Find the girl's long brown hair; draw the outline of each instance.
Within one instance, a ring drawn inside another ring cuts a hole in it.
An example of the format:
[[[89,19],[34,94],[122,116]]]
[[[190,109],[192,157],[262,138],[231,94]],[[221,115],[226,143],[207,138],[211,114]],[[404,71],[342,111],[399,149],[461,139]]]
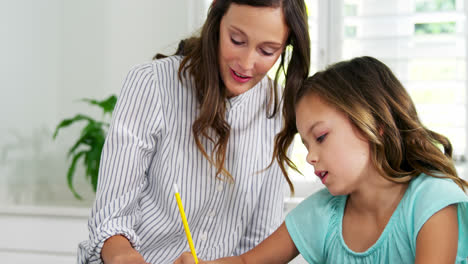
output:
[[[192,131],[198,148],[203,154],[217,169],[216,177],[222,174],[232,181],[232,176],[224,167],[227,145],[230,133],[230,126],[225,119],[225,106],[226,90],[220,76],[218,59],[220,22],[232,3],[260,7],[281,7],[283,11],[285,22],[289,30],[289,36],[285,46],[292,46],[292,52],[287,60],[285,57],[285,50],[280,57],[280,65],[276,73],[274,84],[270,86],[267,116],[271,118],[276,115],[279,107],[279,97],[277,93],[277,85],[281,72],[285,72],[285,90],[296,89],[301,86],[304,79],[308,76],[310,64],[310,43],[308,29],[307,15],[304,0],[218,0],[213,2],[209,9],[207,18],[201,30],[200,36],[182,40],[175,54],[184,56],[179,69],[179,79],[182,80],[182,75],[189,73],[193,78],[195,83],[197,100],[200,108],[200,114],[192,125]],[[209,156],[201,142],[201,135],[214,142],[213,153]],[[209,129],[215,131],[215,137],[210,136]],[[164,55],[157,54],[154,59],[164,58]]]
[[[297,103],[304,95],[312,93],[318,96],[347,115],[353,124],[359,129],[370,144],[372,162],[379,173],[389,180],[400,183],[407,182],[422,173],[435,177],[452,179],[462,190],[466,191],[468,187],[468,182],[458,177],[452,158],[452,147],[450,141],[444,136],[426,128],[420,121],[414,103],[403,86],[388,67],[377,59],[370,57],[361,57],[338,63],[328,67],[325,71],[319,72],[308,78],[300,89],[296,91],[286,91],[285,96],[284,111],[286,124],[276,138],[274,154],[286,178],[288,178],[285,164],[297,170],[294,164],[286,155],[294,136],[297,132],[295,116],[295,107]]]

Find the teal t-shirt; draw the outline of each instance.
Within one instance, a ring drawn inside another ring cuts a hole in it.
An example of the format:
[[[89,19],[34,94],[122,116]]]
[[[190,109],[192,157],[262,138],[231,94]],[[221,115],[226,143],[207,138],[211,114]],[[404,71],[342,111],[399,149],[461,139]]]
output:
[[[452,180],[436,178],[421,174],[410,182],[404,195],[376,243],[364,252],[355,252],[348,248],[342,237],[342,222],[347,196],[332,196],[327,189],[323,189],[307,198],[288,214],[285,221],[287,229],[295,245],[302,256],[310,263],[338,263],[342,264],[349,263],[415,263],[416,239],[419,231],[427,220],[436,212],[451,204],[457,204],[459,229],[459,237],[457,257],[457,263],[468,264],[468,196]]]

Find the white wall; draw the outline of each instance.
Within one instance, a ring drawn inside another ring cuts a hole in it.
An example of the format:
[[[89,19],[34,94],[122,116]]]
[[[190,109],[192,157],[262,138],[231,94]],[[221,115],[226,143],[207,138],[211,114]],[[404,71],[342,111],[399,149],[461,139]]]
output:
[[[78,243],[86,239],[87,235],[86,221],[89,209],[69,209],[50,207],[51,208],[44,207],[40,208],[34,207],[24,207],[20,208],[0,208],[0,223],[4,228],[2,232],[2,238],[0,241],[0,258],[2,263],[26,264],[30,263],[47,264],[53,264],[76,263],[76,252]]]
[[[156,52],[173,53],[180,39],[189,36],[198,26],[204,1],[185,0],[181,1],[145,0],[132,1],[124,0],[0,0],[0,116],[0,206],[16,204],[37,205],[72,205],[85,207],[89,206],[93,197],[89,184],[85,183],[82,169],[76,173],[77,187],[79,193],[91,198],[83,202],[76,201],[66,187],[65,177],[69,162],[66,158],[67,151],[77,138],[80,127],[63,130],[55,142],[51,138],[52,132],[60,120],[73,116],[79,112],[101,118],[101,112],[77,100],[84,97],[102,99],[113,93],[118,94],[123,80],[127,72],[133,65],[149,61]]]
[[[190,35],[199,25],[204,8],[205,0],[180,0],[174,1],[150,0],[0,0],[0,212],[0,226],[4,227],[0,241],[0,263],[75,263],[77,243],[87,238],[87,218],[94,195],[89,184],[85,182],[82,167],[76,173],[76,188],[86,199],[80,202],[73,197],[66,184],[66,174],[69,162],[66,158],[67,151],[77,138],[81,126],[64,130],[54,142],[51,138],[54,129],[61,119],[72,117],[79,112],[100,118],[102,113],[76,101],[81,98],[103,99],[113,93],[118,94],[123,80],[127,72],[133,65],[149,61],[156,52],[170,54],[174,52],[179,40]]]
[[[85,208],[31,207],[23,207],[19,208],[0,208],[0,226],[5,227],[2,232],[2,239],[0,239],[0,257],[1,263],[27,264],[33,263],[40,264],[53,264],[76,263],[76,252],[78,243],[88,238],[87,224],[86,224],[89,210]],[[295,260],[289,263],[296,264],[303,264],[307,262],[299,255]],[[294,201],[289,201],[288,207],[295,207]]]

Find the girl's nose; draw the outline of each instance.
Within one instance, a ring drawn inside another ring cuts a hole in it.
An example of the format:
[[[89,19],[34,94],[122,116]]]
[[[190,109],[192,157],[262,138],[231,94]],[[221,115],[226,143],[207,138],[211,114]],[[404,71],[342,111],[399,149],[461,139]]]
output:
[[[313,151],[309,151],[306,157],[306,160],[309,164],[314,165],[318,162],[318,156],[317,154],[312,152]]]

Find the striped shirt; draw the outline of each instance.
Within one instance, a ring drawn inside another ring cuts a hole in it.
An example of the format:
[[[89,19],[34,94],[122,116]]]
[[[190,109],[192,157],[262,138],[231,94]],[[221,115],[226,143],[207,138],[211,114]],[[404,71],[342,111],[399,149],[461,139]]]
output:
[[[238,96],[226,100],[226,119],[231,128],[226,157],[225,166],[234,178],[234,183],[216,179],[216,168],[209,163],[196,146],[191,128],[199,113],[193,80],[179,81],[177,74],[182,57],[174,56],[134,67],[127,76],[117,103],[102,154],[96,200],[88,222],[89,239],[79,244],[78,263],[102,263],[100,254],[104,241],[113,235],[121,234],[128,238],[134,248],[140,252],[148,263],[171,263],[183,252],[189,249],[172,186],[177,182],[197,254],[202,259],[208,260],[231,255],[238,255],[252,248],[275,230],[283,220],[284,179],[277,164],[264,171],[271,161],[275,134],[280,130],[282,123],[279,113],[273,118],[267,119],[268,89],[272,82],[266,77],[250,90]],[[202,136],[201,141],[210,154],[214,144]]]

